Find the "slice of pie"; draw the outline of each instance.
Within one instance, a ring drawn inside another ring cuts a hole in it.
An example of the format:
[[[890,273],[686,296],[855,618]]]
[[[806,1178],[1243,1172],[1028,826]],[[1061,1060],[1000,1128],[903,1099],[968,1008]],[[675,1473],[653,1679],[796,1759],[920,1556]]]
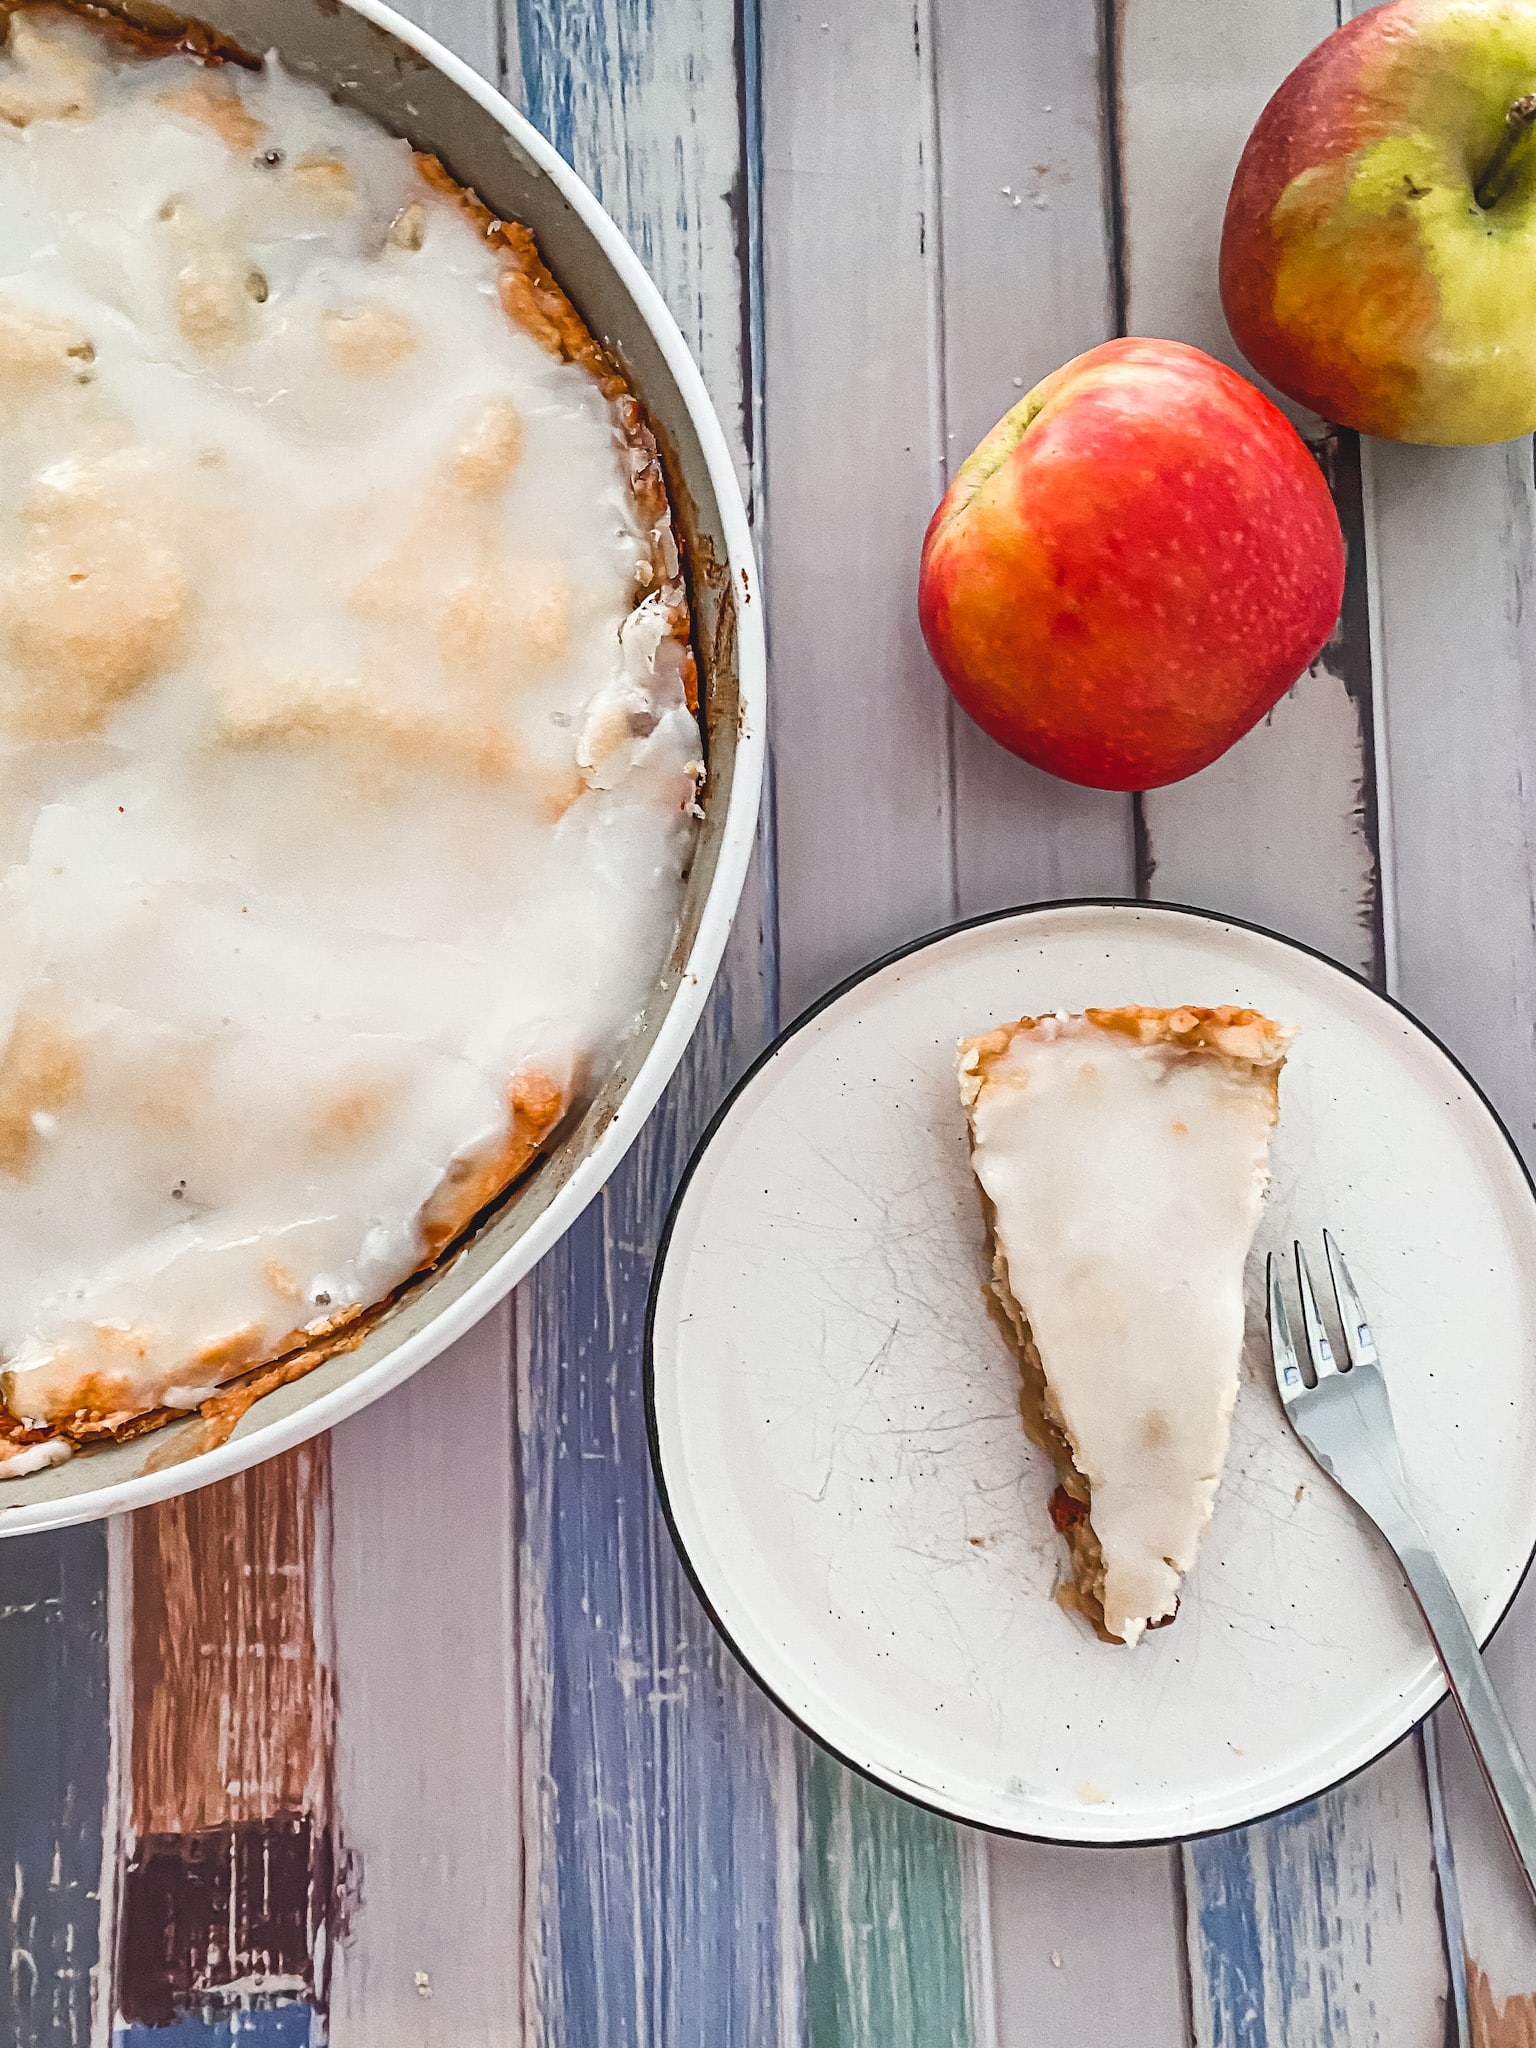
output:
[[[1073,1578],[1060,1597],[1080,1610],[1104,1639],[1129,1643],[1175,1617],[1180,1585],[1208,1525],[1228,1443],[1244,1330],[1243,1274],[1268,1182],[1268,1144],[1278,1113],[1278,1079],[1294,1030],[1247,1009],[1125,1007],[1022,1019],[961,1044],[959,1079],[994,1257],[990,1291],[1022,1364],[1025,1426],[1058,1470],[1051,1517],[1070,1547]]]

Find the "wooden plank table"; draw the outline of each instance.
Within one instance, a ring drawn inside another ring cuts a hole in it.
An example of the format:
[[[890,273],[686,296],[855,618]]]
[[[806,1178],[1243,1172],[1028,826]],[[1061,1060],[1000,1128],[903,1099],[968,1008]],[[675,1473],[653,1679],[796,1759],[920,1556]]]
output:
[[[1449,1719],[1309,1807],[1181,1850],[1082,1851],[992,1839],[919,1813],[851,1776],[787,1727],[720,1648],[671,1555],[648,1475],[638,1381],[644,1288],[670,1189],[712,1106],[770,1030],[863,960],[962,914],[1067,893],[1151,894],[1251,916],[1309,941],[1402,995],[1466,1061],[1536,1156],[1536,500],[1530,444],[1452,453],[1383,446],[1303,420],[1336,495],[1351,554],[1343,619],[1324,656],[1264,725],[1200,778],[1137,801],[1073,790],[1014,763],[954,714],[922,650],[913,613],[917,545],[951,465],[1037,376],[1117,330],[1179,336],[1231,357],[1214,290],[1216,232],[1231,167],[1262,101],[1337,17],[1329,0],[738,0],[417,0],[416,16],[520,102],[589,180],[640,249],[701,361],[747,486],[768,580],[774,768],[758,863],[707,1023],[631,1160],[517,1296],[432,1368],[324,1441],[206,1493],[114,1523],[0,1544],[0,1860],[9,1901],[10,1969],[0,1980],[0,2043],[330,2042],[360,2048],[1024,2048],[1060,2040],[1206,2048],[1531,2048],[1536,2041],[1536,1924]],[[1513,1719],[1536,1750],[1536,1589],[1528,1588],[1492,1656]]]

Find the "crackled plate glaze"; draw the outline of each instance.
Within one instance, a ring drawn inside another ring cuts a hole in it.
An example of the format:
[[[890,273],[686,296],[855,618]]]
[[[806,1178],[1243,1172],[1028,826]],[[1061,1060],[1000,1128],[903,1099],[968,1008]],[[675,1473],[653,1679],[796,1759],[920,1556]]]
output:
[[[717,1119],[676,1201],[653,1292],[648,1370],[654,1461],[675,1536],[697,1586],[738,1655],[775,1699],[831,1750],[881,1783],[965,1821],[1032,1836],[1107,1844],[1170,1838],[1237,1825],[1315,1794],[1378,1756],[1443,1696],[1442,1676],[1394,1559],[1292,1437],[1277,1404],[1262,1335],[1262,1252],[1331,1227],[1347,1250],[1383,1347],[1411,1487],[1480,1638],[1501,1618],[1536,1546],[1536,1200],[1508,1137],[1468,1076],[1410,1016],[1331,963],[1265,932],[1168,907],[1102,903],[1041,906],[946,932],[869,970],[797,1023],[751,1072]],[[1225,1483],[1175,1623],[1130,1650],[1103,1645],[1052,1597],[1064,1556],[1045,1509],[1054,1479],[1019,1423],[1016,1365],[983,1302],[984,1234],[954,1077],[955,1041],[1021,1014],[1096,1004],[1240,1002],[1301,1026],[1284,1077],[1267,1212],[1248,1271],[1249,1335]]]

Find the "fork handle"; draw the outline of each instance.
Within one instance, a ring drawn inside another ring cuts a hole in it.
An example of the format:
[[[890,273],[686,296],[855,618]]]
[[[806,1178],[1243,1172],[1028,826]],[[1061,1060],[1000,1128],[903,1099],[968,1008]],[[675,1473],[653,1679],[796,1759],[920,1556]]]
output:
[[[1457,1595],[1416,1520],[1405,1520],[1404,1525],[1383,1528],[1400,1560],[1434,1642],[1472,1747],[1528,1885],[1536,1898],[1536,1786],[1490,1680],[1478,1645]]]

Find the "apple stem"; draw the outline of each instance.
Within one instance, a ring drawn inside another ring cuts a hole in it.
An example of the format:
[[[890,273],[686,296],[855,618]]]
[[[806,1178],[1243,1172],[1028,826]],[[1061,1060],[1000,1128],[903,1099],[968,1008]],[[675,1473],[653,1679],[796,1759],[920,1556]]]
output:
[[[1491,210],[1507,188],[1509,168],[1515,151],[1536,120],[1536,92],[1518,97],[1509,108],[1500,140],[1474,187],[1474,197],[1481,210]]]

